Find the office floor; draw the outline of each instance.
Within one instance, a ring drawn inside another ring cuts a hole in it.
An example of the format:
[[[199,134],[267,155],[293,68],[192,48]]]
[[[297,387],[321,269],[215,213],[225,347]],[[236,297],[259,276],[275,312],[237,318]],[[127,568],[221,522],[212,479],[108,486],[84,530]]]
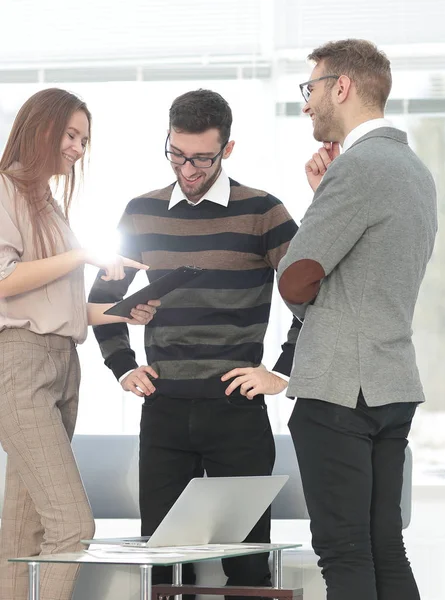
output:
[[[405,532],[405,542],[409,558],[420,589],[422,600],[443,600],[445,596],[445,484],[433,486],[414,486],[413,491],[412,522]]]

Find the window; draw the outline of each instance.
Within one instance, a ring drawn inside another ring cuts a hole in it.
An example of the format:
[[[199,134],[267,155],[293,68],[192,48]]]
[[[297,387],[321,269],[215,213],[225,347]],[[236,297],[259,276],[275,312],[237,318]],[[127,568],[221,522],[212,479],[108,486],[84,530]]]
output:
[[[6,139],[16,112],[25,99],[42,87],[61,86],[83,95],[93,114],[92,154],[85,184],[73,207],[72,224],[82,243],[109,243],[125,205],[132,197],[168,184],[174,178],[163,152],[170,103],[179,93],[205,86],[220,92],[231,104],[234,115],[233,139],[238,143],[225,169],[234,179],[269,191],[281,199],[298,221],[312,199],[304,174],[304,163],[317,147],[309,120],[302,116],[298,83],[307,80],[310,68],[304,60],[309,50],[326,40],[351,36],[372,39],[386,50],[393,63],[394,86],[387,112],[394,124],[408,131],[411,145],[432,171],[438,188],[440,222],[445,214],[445,53],[443,42],[444,3],[435,0],[413,1],[382,0],[359,6],[351,0],[320,1],[315,11],[312,3],[297,0],[192,2],[131,0],[111,6],[104,0],[80,0],[73,6],[50,0],[40,2],[5,0],[2,6],[4,29],[0,42],[0,147]],[[417,464],[415,477],[419,481],[437,481],[444,477],[445,437],[444,380],[441,367],[445,358],[444,280],[440,270],[445,261],[445,233],[440,228],[435,250],[419,298],[414,327],[418,360],[428,403],[419,409],[411,437]],[[78,433],[126,433],[138,431],[141,400],[124,392],[104,365],[92,332],[80,350],[83,372]],[[290,324],[291,314],[276,296],[265,346],[264,363],[271,368]],[[283,397],[268,401],[274,430],[284,433],[293,402]],[[130,329],[140,363],[144,364],[142,328]],[[87,288],[95,277],[94,269],[86,269]],[[291,155],[283,151],[292,139],[296,151]],[[144,274],[137,275],[133,288],[144,285]]]

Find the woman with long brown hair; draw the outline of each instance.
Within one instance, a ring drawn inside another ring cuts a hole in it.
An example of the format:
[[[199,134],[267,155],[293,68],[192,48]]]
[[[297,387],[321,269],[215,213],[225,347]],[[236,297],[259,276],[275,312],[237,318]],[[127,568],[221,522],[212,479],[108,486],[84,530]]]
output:
[[[75,187],[76,164],[83,170],[84,155],[91,136],[91,115],[84,102],[69,92],[58,89],[46,89],[35,94],[22,106],[15,120],[0,163],[0,441],[8,457],[0,536],[0,595],[2,600],[26,600],[28,584],[26,566],[6,562],[13,557],[76,551],[81,549],[80,539],[94,536],[94,521],[70,445],[76,420],[80,374],[76,345],[84,341],[88,326],[124,321],[135,324],[146,324],[153,316],[157,302],[135,307],[129,320],[102,314],[112,305],[85,303],[83,268],[87,262],[104,270],[104,279],[120,279],[124,277],[124,267],[147,269],[145,265],[119,256],[108,263],[99,260],[79,246],[69,226],[68,212]],[[46,565],[41,572],[41,600],[70,600],[78,568],[69,565]],[[63,210],[54,200],[49,186],[53,177],[64,183]]]

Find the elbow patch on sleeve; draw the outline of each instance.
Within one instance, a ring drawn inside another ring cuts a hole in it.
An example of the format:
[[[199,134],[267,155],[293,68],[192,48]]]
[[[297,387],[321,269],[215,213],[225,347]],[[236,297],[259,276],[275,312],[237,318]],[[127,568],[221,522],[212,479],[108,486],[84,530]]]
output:
[[[280,278],[278,285],[280,293],[285,300],[293,304],[300,304],[312,299],[314,287],[321,281],[325,275],[323,268],[318,262],[310,259],[302,259],[292,264],[284,270]]]

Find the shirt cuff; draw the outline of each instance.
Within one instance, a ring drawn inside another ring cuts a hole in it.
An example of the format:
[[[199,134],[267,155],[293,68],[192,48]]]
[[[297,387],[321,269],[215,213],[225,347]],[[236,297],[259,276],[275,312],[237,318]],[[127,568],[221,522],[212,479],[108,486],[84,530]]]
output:
[[[271,373],[272,373],[284,380],[288,383],[289,383],[290,377],[283,374],[277,371],[271,371]]]
[[[118,382],[121,383],[124,378],[135,370],[136,369],[132,369],[128,371],[119,377]]]

